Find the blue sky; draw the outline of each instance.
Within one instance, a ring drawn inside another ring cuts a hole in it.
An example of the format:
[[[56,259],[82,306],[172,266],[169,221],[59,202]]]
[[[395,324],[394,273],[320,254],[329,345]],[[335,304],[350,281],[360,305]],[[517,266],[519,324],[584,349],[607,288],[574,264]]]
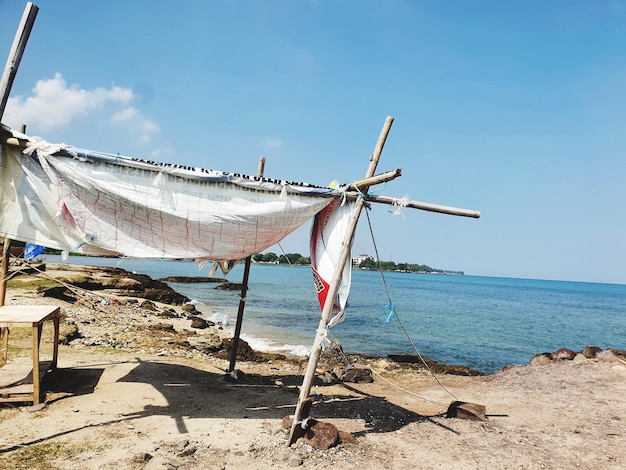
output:
[[[267,157],[265,176],[325,185],[334,180],[344,183],[362,178],[386,116],[396,118],[377,170],[404,169],[401,178],[374,189],[378,194],[480,210],[482,217],[475,220],[406,209],[402,216],[393,216],[389,206],[374,205],[370,213],[380,259],[424,264],[479,275],[626,283],[626,0],[588,1],[474,1],[322,0],[109,1],[41,0],[39,13],[14,85],[3,123],[15,127],[26,122],[28,134],[89,149],[255,175],[259,156]],[[0,0],[0,57],[7,57],[26,2]],[[281,243],[285,252],[308,253],[308,225]],[[355,239],[354,254],[375,253],[364,215]]]

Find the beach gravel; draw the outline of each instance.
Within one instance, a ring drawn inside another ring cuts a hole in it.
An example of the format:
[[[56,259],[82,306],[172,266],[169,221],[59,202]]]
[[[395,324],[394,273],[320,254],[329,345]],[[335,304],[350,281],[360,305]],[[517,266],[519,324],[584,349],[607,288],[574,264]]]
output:
[[[0,469],[118,469],[253,468],[260,469],[295,467],[357,469],[621,469],[626,461],[626,364],[617,359],[580,358],[531,366],[513,365],[488,376],[437,375],[383,358],[362,358],[361,363],[371,369],[373,382],[348,383],[316,381],[312,390],[314,404],[310,415],[321,422],[332,423],[346,439],[325,451],[317,450],[302,441],[289,448],[282,420],[293,412],[306,363],[273,356],[238,362],[239,380],[225,380],[228,361],[218,354],[222,338],[230,334],[217,325],[199,329],[191,328],[191,319],[181,306],[152,301],[154,309],[143,308],[138,300],[119,292],[87,293],[75,303],[38,296],[35,290],[10,287],[6,304],[60,304],[66,341],[60,347],[58,369],[45,378],[45,406],[0,404]],[[454,400],[485,406],[486,420],[446,418],[446,410]],[[30,361],[30,338],[11,331],[11,361]],[[45,326],[42,342],[42,357],[51,351],[51,327]],[[324,364],[319,371],[321,376],[334,365]]]

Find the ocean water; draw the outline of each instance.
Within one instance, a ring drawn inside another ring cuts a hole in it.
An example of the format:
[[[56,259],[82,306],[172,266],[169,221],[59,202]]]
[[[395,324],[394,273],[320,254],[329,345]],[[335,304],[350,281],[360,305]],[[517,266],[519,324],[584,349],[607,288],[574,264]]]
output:
[[[528,363],[534,354],[555,351],[563,346],[579,352],[585,345],[626,349],[626,285],[471,276],[450,276],[403,273],[383,273],[366,271],[353,271],[352,286],[346,320],[330,330],[329,339],[339,341],[346,352],[385,356],[389,354],[413,354],[412,341],[421,354],[442,363],[462,365],[490,374],[507,365]],[[321,312],[314,292],[310,268],[252,264],[241,336],[258,350],[283,350],[306,355],[312,345]],[[214,284],[171,284],[174,289],[192,299],[205,317],[217,321],[225,321],[234,327],[241,292],[216,290]],[[159,278],[169,276],[204,276],[208,269],[191,262],[70,257],[66,262],[93,265],[115,266]],[[242,282],[243,265],[239,265],[226,277],[232,282]],[[397,317],[388,318],[383,308],[391,302]],[[62,262],[59,256],[45,255],[48,262]]]

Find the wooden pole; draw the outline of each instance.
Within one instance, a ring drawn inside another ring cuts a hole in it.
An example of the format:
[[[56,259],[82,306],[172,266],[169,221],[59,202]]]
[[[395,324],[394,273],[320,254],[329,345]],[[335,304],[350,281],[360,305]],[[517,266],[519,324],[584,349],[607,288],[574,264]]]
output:
[[[24,51],[38,12],[39,8],[29,1],[26,6],[19,26],[15,36],[14,40],[0,84],[0,92],[2,96],[0,103],[0,122],[1,122],[8,100],[12,86],[15,77]]]
[[[390,181],[400,176],[401,176],[401,169],[396,169],[368,178],[362,180],[356,181],[345,187],[345,191],[360,191],[360,188],[364,188],[383,183]]]
[[[362,208],[366,202],[364,198],[358,198],[352,212],[350,222],[343,242],[339,260],[329,286],[329,290],[322,313],[309,359],[307,368],[300,391],[299,397],[290,433],[288,445],[292,445],[298,438],[297,430],[302,420],[308,417],[308,410],[305,414],[306,403],[309,396],[316,369],[321,353],[321,344],[326,334],[334,302],[338,292],[344,265],[350,255],[354,234]],[[378,139],[375,149],[370,158],[370,163],[365,178],[370,178],[374,175],[387,137],[393,122],[393,117],[387,117]],[[361,185],[361,190],[366,194],[369,187]]]
[[[5,302],[7,283],[8,267],[10,251],[10,245],[11,241],[9,237],[5,237],[3,246],[2,255],[2,265],[0,271],[0,306],[4,306]]]
[[[242,283],[242,287],[235,329],[231,346],[230,361],[227,377],[236,380],[238,379],[237,372],[235,368],[237,354],[245,306],[245,302],[248,286],[249,273],[251,264],[251,255],[245,258],[244,273]],[[262,178],[264,174],[265,161],[265,157],[260,157],[259,162],[257,175]]]
[[[0,83],[0,123],[2,120],[13,82],[15,77],[36,17],[39,8],[28,1],[26,6],[12,46]],[[4,305],[6,294],[6,289],[11,240],[7,236],[3,242],[2,261],[2,266],[0,270],[0,306]]]
[[[405,200],[398,198],[376,195],[367,195],[366,198],[367,202],[372,202],[390,205],[394,205],[427,211],[472,218],[480,218],[480,211],[473,210],[441,205],[411,200]],[[346,196],[348,200],[353,200],[362,196],[360,193],[352,192],[347,192]]]

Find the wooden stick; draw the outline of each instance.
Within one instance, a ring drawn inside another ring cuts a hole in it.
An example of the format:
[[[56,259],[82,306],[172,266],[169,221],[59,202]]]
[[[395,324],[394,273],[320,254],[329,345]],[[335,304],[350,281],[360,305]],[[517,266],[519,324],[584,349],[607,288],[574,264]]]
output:
[[[235,367],[241,330],[242,326],[246,295],[247,293],[250,268],[251,264],[251,254],[245,260],[244,271],[238,311],[231,349],[229,368],[227,372],[232,378],[236,380],[238,379]],[[257,175],[263,178],[265,163],[265,158],[260,156]]]
[[[300,391],[299,397],[290,433],[288,444],[290,447],[297,439],[297,428],[303,419],[308,417],[307,405],[314,376],[321,352],[321,344],[326,334],[335,299],[339,289],[344,265],[350,255],[354,234],[361,211],[365,203],[364,198],[358,198],[352,212],[350,222],[343,243],[338,263],[329,286],[329,291],[324,306],[309,359],[307,368]],[[374,174],[390,129],[393,122],[393,117],[387,117],[373,153],[370,159],[370,163],[365,178],[371,178]],[[361,190],[367,193],[368,187],[363,186]]]
[[[4,306],[6,294],[7,283],[8,267],[10,251],[10,247],[11,239],[5,236],[2,253],[2,265],[0,271],[0,306]]]
[[[401,169],[398,169],[390,171],[375,176],[354,182],[349,185],[344,189],[347,191],[358,191],[362,188],[364,188],[390,181],[400,176],[401,176]]]
[[[395,205],[428,211],[452,215],[474,218],[480,218],[480,211],[473,210],[441,205],[411,200],[404,200],[399,198],[368,194],[365,198],[368,202],[380,203],[390,205]],[[352,192],[348,192],[346,195],[348,199],[355,199],[362,196],[360,193]]]
[[[15,36],[14,40],[0,84],[0,92],[2,96],[0,103],[0,121],[1,121],[6,107],[12,86],[15,77],[24,51],[38,12],[39,8],[28,1],[19,26]]]

